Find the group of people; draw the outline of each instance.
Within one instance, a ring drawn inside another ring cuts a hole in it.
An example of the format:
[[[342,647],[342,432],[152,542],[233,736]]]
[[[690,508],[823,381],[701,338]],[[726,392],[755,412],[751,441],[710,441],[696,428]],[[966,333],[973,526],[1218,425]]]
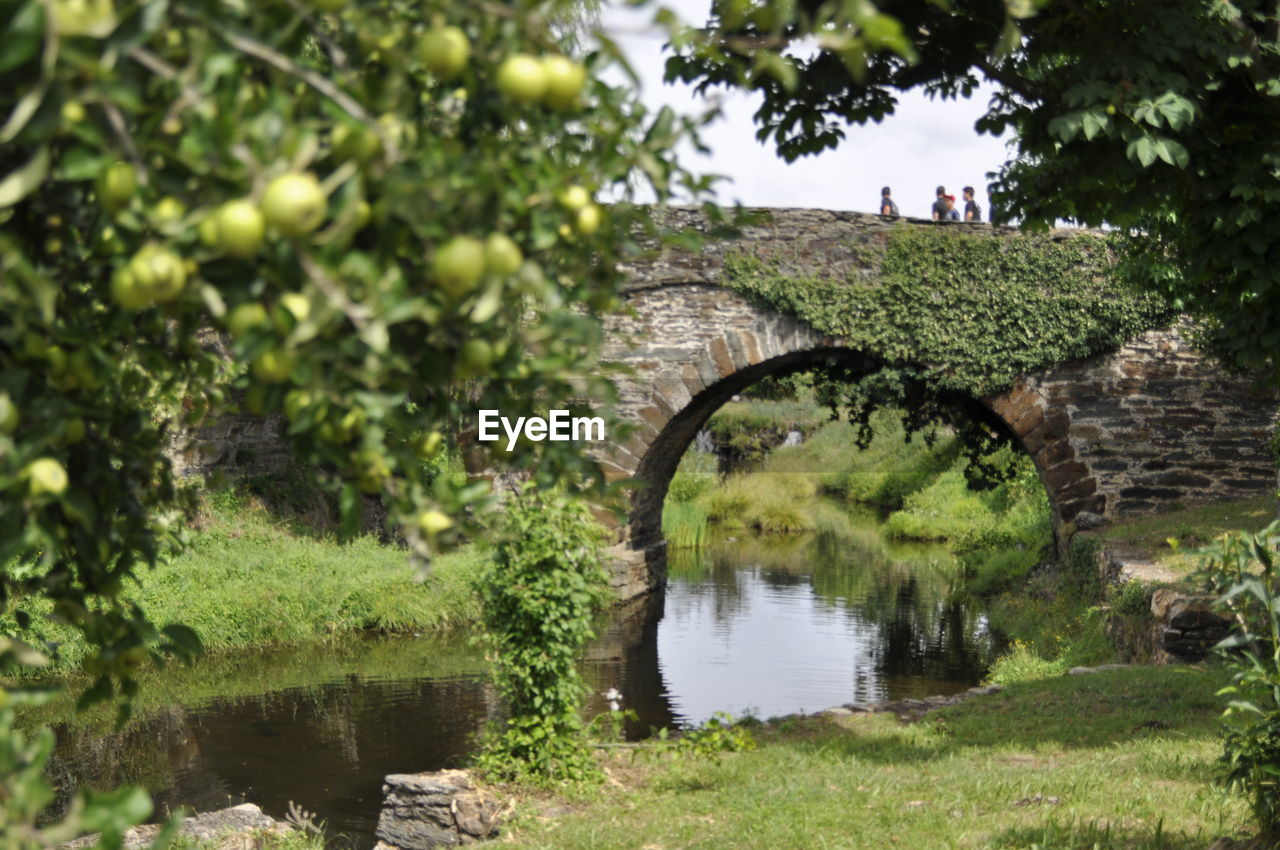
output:
[[[931,218],[936,221],[981,221],[981,209],[975,200],[975,189],[971,186],[965,186],[962,191],[965,203],[963,213],[956,208],[956,196],[947,193],[945,187],[940,185],[936,189],[936,198],[931,209]],[[892,199],[890,187],[886,186],[882,188],[879,210],[880,215],[895,216],[900,215],[896,202]]]

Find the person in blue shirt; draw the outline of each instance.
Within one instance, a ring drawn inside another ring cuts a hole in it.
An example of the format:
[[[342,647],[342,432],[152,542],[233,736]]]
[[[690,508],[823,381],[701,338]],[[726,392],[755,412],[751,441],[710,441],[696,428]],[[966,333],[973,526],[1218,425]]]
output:
[[[886,186],[882,188],[879,209],[880,214],[886,216],[900,216],[898,207],[891,197],[891,191],[890,187]]]

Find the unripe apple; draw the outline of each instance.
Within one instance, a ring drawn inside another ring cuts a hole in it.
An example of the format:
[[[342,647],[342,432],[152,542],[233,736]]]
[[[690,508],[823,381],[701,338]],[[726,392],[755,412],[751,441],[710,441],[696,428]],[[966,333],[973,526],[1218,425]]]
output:
[[[237,306],[227,316],[226,323],[228,330],[234,339],[241,339],[254,329],[269,325],[269,320],[266,310],[260,302],[249,302]]]
[[[577,211],[585,207],[592,201],[591,196],[585,188],[579,185],[574,185],[566,188],[559,194],[558,199],[562,206],[571,211]]]
[[[255,255],[261,247],[265,233],[265,218],[257,206],[246,200],[238,200],[225,203],[216,214],[216,243],[218,248],[230,256],[242,259],[247,259]]]
[[[575,105],[586,81],[586,70],[583,65],[564,56],[554,55],[543,59],[542,64],[546,80],[546,90],[544,99],[548,106],[558,110],[568,109]]]
[[[84,419],[80,417],[72,417],[64,422],[63,439],[64,443],[69,445],[79,443],[84,439],[87,430]]]
[[[506,59],[500,66],[497,73],[497,85],[501,94],[509,100],[519,104],[531,104],[541,100],[547,89],[547,80],[546,73],[541,63],[535,57],[525,54],[514,54]]]
[[[60,462],[52,458],[43,457],[33,461],[25,467],[22,474],[28,481],[29,493],[34,497],[45,495],[57,496],[66,491],[68,483],[68,477],[65,469]]]
[[[137,311],[145,309],[154,303],[151,294],[139,284],[135,275],[127,265],[118,269],[113,275],[111,288],[113,300],[123,308],[133,311]]]
[[[166,196],[156,203],[152,211],[152,221],[158,225],[168,224],[180,220],[186,213],[185,205],[178,199],[170,196]]]
[[[270,349],[260,354],[254,358],[251,364],[251,369],[256,378],[266,383],[282,383],[288,379],[292,371],[296,361],[295,355],[290,351],[281,349]]]
[[[7,392],[0,391],[0,434],[10,434],[15,431],[19,422],[19,411],[16,404]]]
[[[575,223],[578,232],[584,235],[592,235],[597,231],[601,223],[602,215],[600,208],[593,203],[578,210]]]
[[[418,44],[419,55],[425,67],[438,78],[445,80],[455,77],[467,66],[471,51],[470,43],[463,31],[455,26],[443,26],[431,30],[422,36]]]
[[[64,103],[61,111],[63,119],[66,123],[71,124],[78,123],[86,119],[86,112],[83,106],[80,102],[73,100],[69,100]]]
[[[296,321],[301,322],[306,320],[310,313],[311,305],[310,301],[305,295],[295,292],[289,292],[280,296],[279,302],[281,306],[291,314]]]
[[[376,494],[381,492],[387,479],[391,474],[391,468],[387,459],[377,449],[364,449],[356,454],[357,489],[367,494]]]
[[[313,174],[288,173],[272,180],[263,196],[261,206],[266,222],[287,238],[294,238],[306,235],[320,226],[327,213],[327,199],[318,181]]]
[[[507,235],[500,233],[493,233],[487,238],[485,246],[485,265],[488,272],[499,277],[507,277],[515,273],[520,267],[523,261],[523,255],[518,245]]]
[[[433,536],[452,527],[454,522],[445,514],[437,510],[428,510],[420,513],[417,518],[418,527],[426,535]]]
[[[99,177],[97,183],[98,202],[109,212],[115,212],[127,206],[136,191],[137,179],[133,166],[123,162],[117,162],[108,167]]]
[[[331,133],[331,141],[334,153],[340,160],[352,160],[361,164],[369,162],[382,153],[383,148],[382,141],[376,132],[365,126],[354,127],[347,124],[337,124]]]
[[[493,357],[493,348],[486,340],[475,338],[466,340],[459,351],[459,373],[465,377],[474,377],[486,371],[492,363]]]
[[[452,297],[459,298],[471,292],[479,281],[485,270],[485,248],[478,240],[465,236],[457,236],[437,250],[433,260],[433,267],[435,279],[442,289]]]
[[[138,284],[150,297],[152,301],[162,303],[174,300],[181,294],[187,279],[187,270],[185,264],[177,254],[158,245],[150,244],[140,249],[129,262],[128,268]]]

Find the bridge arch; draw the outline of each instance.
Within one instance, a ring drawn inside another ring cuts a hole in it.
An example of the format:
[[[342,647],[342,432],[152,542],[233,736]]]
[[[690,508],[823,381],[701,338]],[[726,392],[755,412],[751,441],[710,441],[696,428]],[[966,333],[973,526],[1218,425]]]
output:
[[[1049,499],[1060,546],[1077,524],[1090,527],[1124,515],[1152,512],[1163,506],[1262,495],[1277,486],[1268,444],[1275,417],[1274,393],[1257,390],[1249,379],[1229,376],[1194,352],[1180,329],[1153,330],[1114,350],[1024,376],[1004,392],[971,401],[973,411],[1012,436],[1034,462]],[[665,584],[666,554],[660,521],[667,487],[685,449],[715,410],[761,377],[834,356],[855,356],[875,363],[875,352],[858,351],[792,317],[757,306],[736,292],[711,283],[699,281],[633,288],[627,295],[628,313],[611,321],[606,334],[606,359],[630,367],[630,375],[618,381],[621,418],[632,426],[628,436],[603,448],[601,460],[610,479],[636,479],[629,515],[615,547],[615,588],[622,599],[636,596]]]

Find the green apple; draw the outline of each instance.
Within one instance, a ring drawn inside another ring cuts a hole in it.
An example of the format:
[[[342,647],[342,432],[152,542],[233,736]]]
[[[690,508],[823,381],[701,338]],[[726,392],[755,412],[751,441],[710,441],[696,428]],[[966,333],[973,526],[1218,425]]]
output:
[[[327,213],[327,199],[314,174],[289,173],[280,176],[271,181],[263,195],[261,207],[267,223],[287,238],[301,237],[317,229],[323,222]]]
[[[113,300],[123,308],[133,311],[139,311],[151,306],[154,302],[150,293],[139,284],[135,275],[127,265],[117,270],[113,275],[111,289]]]
[[[288,380],[296,361],[295,355],[288,350],[276,349],[270,349],[258,355],[251,363],[251,369],[256,378],[266,383],[281,383]]]
[[[485,262],[486,270],[491,274],[501,277],[506,277],[515,273],[520,267],[523,261],[523,256],[519,247],[509,236],[499,233],[493,233],[487,239],[485,245]]]
[[[391,467],[385,456],[379,451],[375,449],[364,449],[356,453],[357,488],[362,492],[371,495],[380,493],[384,488],[386,480],[391,474]]]
[[[471,45],[463,31],[454,25],[434,28],[423,35],[418,43],[419,56],[427,69],[434,75],[444,81],[456,76],[466,68],[471,52]]]
[[[295,292],[289,292],[280,296],[279,301],[280,305],[291,314],[297,322],[305,321],[309,316],[311,308],[311,302],[305,295]]]
[[[454,522],[443,512],[436,510],[427,510],[419,513],[417,520],[418,527],[426,535],[433,536],[452,527]]]
[[[33,461],[25,467],[22,473],[23,477],[27,479],[29,493],[34,497],[45,495],[57,496],[66,491],[68,484],[68,477],[65,469],[59,461],[44,456]]]
[[[351,160],[361,164],[369,162],[381,154],[383,150],[382,142],[378,134],[366,126],[354,126],[347,124],[337,124],[331,134],[331,142],[334,154],[341,160]]]
[[[247,259],[256,255],[262,244],[265,234],[265,218],[257,206],[246,200],[236,200],[224,204],[218,211],[215,218],[217,231],[216,246],[227,255],[242,259]]]
[[[600,209],[596,204],[592,203],[578,210],[575,223],[577,231],[583,235],[593,235],[598,229],[602,220],[602,214]]]
[[[122,162],[116,162],[104,170],[97,180],[97,193],[100,204],[109,212],[115,212],[127,206],[136,191],[137,181],[135,170],[132,165]]]
[[[576,211],[583,208],[593,201],[591,196],[585,188],[579,185],[574,185],[568,187],[559,193],[558,199],[562,206],[571,211]]]
[[[445,292],[456,299],[472,292],[485,271],[485,246],[474,238],[458,235],[437,250],[433,260],[433,268],[436,281]]]
[[[240,339],[244,337],[254,329],[269,325],[269,320],[266,308],[259,302],[250,302],[239,305],[228,314],[226,321],[226,326],[234,339]]]
[[[187,278],[187,268],[181,257],[171,251],[153,243],[144,246],[136,253],[127,266],[139,287],[148,294],[152,302],[162,303],[174,300],[183,292]]]
[[[563,110],[573,107],[577,102],[586,81],[586,68],[581,64],[559,54],[543,58],[542,65],[546,80],[545,103],[554,109]]]
[[[459,373],[465,377],[473,377],[484,373],[489,367],[493,360],[493,348],[486,340],[474,338],[466,340],[459,351]]]
[[[542,99],[547,89],[547,78],[542,63],[534,57],[526,54],[514,54],[506,59],[499,67],[497,74],[497,86],[504,97],[513,102],[526,105],[535,103]]]
[[[80,102],[73,100],[69,100],[64,103],[61,110],[62,117],[65,122],[69,124],[74,124],[83,121],[87,116],[85,108]]]
[[[7,392],[0,391],[0,434],[10,434],[15,431],[19,422],[19,413],[18,406]]]
[[[63,438],[64,443],[69,444],[75,444],[80,442],[84,439],[87,430],[85,420],[80,417],[72,417],[64,421]]]
[[[151,213],[152,221],[158,225],[170,224],[179,220],[185,215],[186,211],[185,205],[178,199],[170,196],[166,196],[157,202]]]

